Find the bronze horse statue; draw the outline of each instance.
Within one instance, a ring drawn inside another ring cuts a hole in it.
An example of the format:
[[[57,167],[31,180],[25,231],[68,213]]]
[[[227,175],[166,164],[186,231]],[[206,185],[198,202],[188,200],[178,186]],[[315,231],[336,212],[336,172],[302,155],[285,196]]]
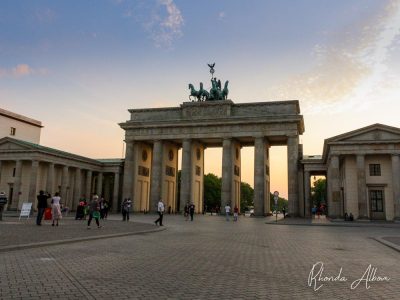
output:
[[[200,91],[195,90],[194,86],[192,85],[194,84],[189,84],[189,89],[191,90],[191,94],[189,96],[189,100],[194,101],[191,97],[192,97],[192,96],[197,98],[198,101],[200,101],[200,96],[201,96],[199,92]]]
[[[205,101],[209,99],[210,95],[208,91],[203,88],[203,84],[204,83],[200,82],[200,87],[199,91],[200,97],[200,101]]]
[[[222,91],[222,98],[223,100],[227,100],[227,97],[229,92],[228,87],[229,82],[228,79],[225,83],[224,88]]]

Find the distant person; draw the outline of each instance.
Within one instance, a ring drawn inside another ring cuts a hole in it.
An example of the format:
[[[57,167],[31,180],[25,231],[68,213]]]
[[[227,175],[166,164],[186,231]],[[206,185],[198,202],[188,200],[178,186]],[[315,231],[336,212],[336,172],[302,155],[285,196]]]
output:
[[[131,198],[125,198],[121,206],[122,206],[122,209],[123,221],[129,221],[129,217],[131,204],[132,203],[130,199]]]
[[[189,210],[191,221],[193,221],[194,214],[195,210],[195,206],[192,202],[189,207]]]
[[[185,221],[188,221],[189,215],[189,202],[187,202],[184,207],[184,213]]]
[[[284,206],[282,210],[283,216],[285,219],[286,210]]]
[[[163,217],[164,211],[165,207],[164,209],[164,204],[162,200],[160,199],[157,206],[157,210],[159,217],[154,223],[157,225],[158,225],[158,222],[160,226],[163,226]]]
[[[234,209],[234,221],[237,221],[238,220],[238,216],[239,210],[237,206],[235,206]]]
[[[229,221],[231,208],[228,203],[227,205],[226,203],[225,209],[226,217],[226,221]]]
[[[38,212],[36,222],[37,225],[40,226],[45,210],[48,206],[47,199],[48,199],[48,195],[45,194],[43,190],[42,189],[39,193],[39,194],[37,197],[37,206]]]
[[[94,195],[90,204],[89,205],[89,217],[87,227],[87,229],[90,229],[90,224],[93,218],[95,219],[96,223],[98,228],[101,228],[99,221],[100,217],[100,213],[99,198],[97,195]]]
[[[59,225],[59,221],[62,217],[61,210],[61,197],[60,197],[58,192],[56,192],[51,201],[52,207],[52,226],[57,226]]]

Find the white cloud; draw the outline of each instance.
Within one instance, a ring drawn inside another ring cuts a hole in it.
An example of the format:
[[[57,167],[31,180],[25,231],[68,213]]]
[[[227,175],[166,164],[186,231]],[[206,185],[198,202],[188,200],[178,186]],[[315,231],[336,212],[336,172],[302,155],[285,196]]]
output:
[[[179,9],[172,0],[158,0],[157,9],[152,13],[151,20],[145,24],[146,30],[150,33],[150,37],[154,40],[156,47],[171,47],[174,40],[181,37],[183,35],[182,28],[184,24],[184,20],[182,15]]]
[[[39,75],[43,76],[48,74],[48,70],[44,68],[34,69],[29,66],[30,65],[24,64],[18,64],[18,65],[12,68],[6,69],[8,68],[0,68],[0,78],[19,78],[28,76],[36,74]]]
[[[322,110],[326,112],[338,112],[351,109],[364,109],[379,99],[385,91],[394,86],[389,81],[399,81],[400,74],[392,74],[388,60],[393,50],[399,47],[400,27],[400,1],[390,1],[384,12],[377,12],[377,16],[367,20],[361,24],[354,24],[352,33],[347,30],[339,34],[343,38],[333,45],[315,45],[312,53],[315,58],[316,66],[309,72],[302,74],[298,74],[279,86],[272,88],[269,92],[274,98],[302,100],[303,107],[307,113],[318,113]]]

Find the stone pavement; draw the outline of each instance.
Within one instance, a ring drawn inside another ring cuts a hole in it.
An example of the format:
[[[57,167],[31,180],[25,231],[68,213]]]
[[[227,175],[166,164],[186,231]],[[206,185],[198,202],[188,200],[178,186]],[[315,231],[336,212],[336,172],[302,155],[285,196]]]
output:
[[[378,242],[373,238],[400,236],[399,228],[369,227],[274,225],[266,223],[264,218],[240,218],[238,222],[226,222],[223,217],[195,216],[194,222],[184,221],[183,217],[165,215],[166,230],[155,233],[129,236],[5,252],[0,253],[0,299],[180,299],[398,299],[400,294],[400,253]],[[342,268],[341,275],[348,281],[334,282],[311,281],[323,286],[316,292],[307,282],[311,269],[318,262],[324,262],[323,277],[336,277]],[[355,289],[350,288],[353,281],[362,277],[370,264],[377,269],[376,276],[390,276],[390,281],[370,282],[368,290],[364,281]],[[155,215],[135,215],[132,220],[153,226]]]
[[[72,217],[65,217],[61,219],[58,226],[51,226],[51,221],[42,220],[42,226],[37,226],[35,222],[35,218],[21,218],[20,220],[16,217],[4,217],[2,222],[0,222],[0,252],[28,248],[89,240],[136,234],[148,233],[165,229],[151,224],[138,223],[134,222],[122,222],[119,215],[112,215],[106,220],[100,220],[101,228],[97,228],[94,218],[91,223],[90,230],[87,229],[87,220],[76,220]]]

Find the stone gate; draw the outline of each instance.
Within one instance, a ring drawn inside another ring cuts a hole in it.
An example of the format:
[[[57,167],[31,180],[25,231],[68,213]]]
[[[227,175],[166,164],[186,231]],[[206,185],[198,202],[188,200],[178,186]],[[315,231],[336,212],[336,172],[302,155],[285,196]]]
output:
[[[124,169],[123,198],[133,198],[134,211],[156,211],[156,203],[162,198],[165,204],[172,212],[181,211],[186,202],[194,202],[197,212],[202,212],[203,205],[204,150],[208,147],[223,147],[222,168],[222,184],[221,207],[227,204],[240,207],[241,146],[254,146],[254,210],[256,215],[261,216],[269,213],[270,176],[269,165],[269,147],[287,145],[289,214],[298,215],[300,211],[299,206],[299,169],[298,165],[300,148],[299,137],[304,131],[304,123],[297,100],[289,101],[249,103],[234,103],[230,100],[213,101],[185,102],[179,107],[140,109],[130,109],[130,119],[120,125],[125,131],[126,153]],[[182,161],[180,199],[177,198],[178,150],[182,148]]]

